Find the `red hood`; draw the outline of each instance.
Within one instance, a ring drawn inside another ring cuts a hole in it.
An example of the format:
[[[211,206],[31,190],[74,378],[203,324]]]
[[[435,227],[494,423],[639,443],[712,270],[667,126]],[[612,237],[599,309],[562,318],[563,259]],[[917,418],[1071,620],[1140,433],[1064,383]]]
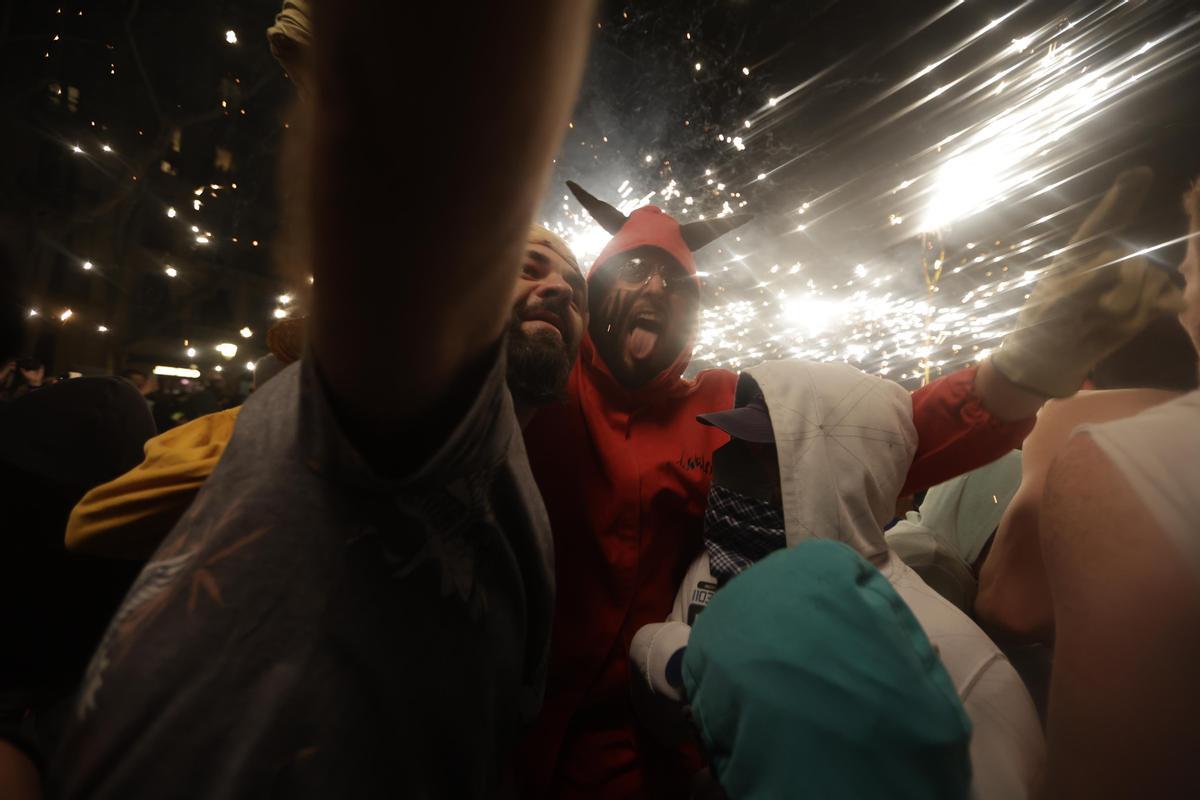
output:
[[[694,258],[682,236],[679,222],[661,209],[652,205],[636,209],[600,253],[588,273],[589,293],[595,284],[597,277],[605,272],[614,256],[642,247],[653,247],[665,252],[681,265],[699,286]],[[694,324],[692,335],[672,364],[645,385],[635,390],[626,389],[614,377],[586,331],[582,342],[579,361],[589,371],[607,396],[613,399],[622,398],[637,405],[656,399],[689,393],[692,383],[681,378],[693,355],[695,332],[699,324]]]
[[[684,241],[679,223],[671,216],[657,207],[651,205],[636,209],[604,248],[593,264],[588,275],[589,281],[602,266],[614,256],[643,246],[652,246],[668,252],[690,275],[695,276],[696,268],[692,252]]]

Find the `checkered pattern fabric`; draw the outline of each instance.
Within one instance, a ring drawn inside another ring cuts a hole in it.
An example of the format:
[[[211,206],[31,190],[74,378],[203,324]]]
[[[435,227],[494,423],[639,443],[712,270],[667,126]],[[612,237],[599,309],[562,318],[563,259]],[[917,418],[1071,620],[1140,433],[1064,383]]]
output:
[[[783,513],[766,501],[740,494],[714,483],[710,490],[707,509],[704,517],[705,545],[709,558],[710,571],[721,585],[753,564],[773,552],[787,546]]]

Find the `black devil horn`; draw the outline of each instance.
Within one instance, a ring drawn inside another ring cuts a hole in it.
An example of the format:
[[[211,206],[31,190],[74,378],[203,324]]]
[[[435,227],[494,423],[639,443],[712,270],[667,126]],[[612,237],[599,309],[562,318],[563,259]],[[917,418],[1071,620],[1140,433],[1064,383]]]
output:
[[[680,226],[681,234],[684,242],[691,251],[696,251],[723,235],[750,221],[753,215],[735,215],[716,219],[686,223]]]
[[[566,181],[567,187],[598,224],[609,233],[615,235],[627,220],[626,216],[613,206],[597,198],[572,181]]]

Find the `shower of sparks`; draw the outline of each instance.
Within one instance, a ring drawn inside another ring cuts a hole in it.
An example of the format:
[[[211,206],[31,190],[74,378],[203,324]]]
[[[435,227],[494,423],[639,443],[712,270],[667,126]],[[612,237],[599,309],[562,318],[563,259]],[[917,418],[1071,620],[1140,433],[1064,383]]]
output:
[[[1103,169],[1088,152],[1105,129],[1103,118],[1169,68],[1200,53],[1200,16],[1148,41],[1135,11],[1126,2],[1111,3],[1033,31],[1004,30],[1011,13],[983,25],[972,37],[932,59],[929,66],[882,94],[885,98],[925,78],[935,87],[903,112],[874,125],[877,130],[930,103],[959,129],[924,150],[899,160],[885,198],[892,207],[878,214],[874,197],[832,200],[842,189],[806,201],[798,211],[805,222],[771,237],[753,223],[704,250],[698,257],[706,295],[691,368],[746,368],[767,359],[794,357],[843,362],[911,384],[929,369],[947,371],[985,358],[1011,329],[1032,285],[1065,240],[1082,207],[1034,214],[1014,230],[996,230],[985,240],[951,246],[945,256],[945,275],[937,287],[917,289],[920,259],[904,262],[887,255],[866,263],[839,263],[839,241],[821,239],[822,215],[847,208],[872,214],[878,227],[915,240],[922,231],[946,230],[1001,203],[1009,212],[1091,170]],[[807,86],[809,81],[779,96],[764,97],[762,114],[728,121],[742,136],[713,132],[728,158],[697,175],[651,178],[650,156],[616,181],[586,187],[624,212],[654,203],[683,222],[755,212],[753,187],[789,179],[786,162],[761,172],[738,166],[740,155],[753,150],[759,128],[767,129],[781,102]],[[582,262],[589,265],[611,238],[565,193],[554,217],[542,223],[562,235]],[[803,239],[821,243],[830,263],[808,265],[783,260],[790,244]],[[974,68],[954,74],[956,56],[969,48],[988,48]],[[970,7],[957,2],[946,13],[967,13]],[[870,105],[855,114],[874,114]]]
[[[704,309],[695,358],[716,366],[740,370],[764,360],[795,357],[823,361],[845,361],[868,371],[905,381],[918,378],[927,365],[935,368],[977,360],[991,350],[980,343],[996,343],[1011,326],[1018,306],[997,308],[996,298],[1008,291],[1029,286],[1038,274],[1032,270],[1015,279],[990,282],[970,291],[955,305],[937,306],[924,299],[914,299],[887,292],[860,290],[845,294],[832,294],[813,287],[795,295],[780,289],[769,301],[737,300]],[[750,332],[765,329],[766,336],[747,339]],[[926,325],[937,345],[931,347],[926,340]],[[876,281],[882,289],[891,279],[890,274]],[[964,351],[963,340],[972,342]],[[950,353],[938,355],[943,348]]]
[[[1017,192],[1043,189],[1074,154],[1069,146],[1060,161],[1058,145],[1112,106],[1146,77],[1189,51],[1180,49],[1157,60],[1155,49],[1183,31],[1142,43],[1131,50],[1095,40],[1088,29],[1068,37],[1075,25],[1062,32],[1042,30],[1016,40],[997,58],[999,71],[967,88],[963,99],[994,94],[1003,102],[1001,111],[948,137],[937,146],[949,148],[945,160],[934,172],[927,205],[921,223],[922,230],[931,231],[983,210]],[[1044,43],[1044,52],[1034,51],[1013,65],[1002,64],[1005,56],[1020,55]],[[1104,18],[1122,3],[1099,14],[1094,28],[1104,27]]]

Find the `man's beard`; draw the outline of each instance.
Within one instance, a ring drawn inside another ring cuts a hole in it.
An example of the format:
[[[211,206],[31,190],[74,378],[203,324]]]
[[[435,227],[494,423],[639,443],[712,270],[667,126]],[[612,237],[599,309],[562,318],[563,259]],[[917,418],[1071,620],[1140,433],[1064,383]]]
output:
[[[567,401],[567,382],[576,354],[570,350],[566,342],[552,331],[542,330],[530,335],[521,329],[522,319],[515,313],[510,323],[507,348],[507,383],[515,405],[526,408],[537,408]]]

